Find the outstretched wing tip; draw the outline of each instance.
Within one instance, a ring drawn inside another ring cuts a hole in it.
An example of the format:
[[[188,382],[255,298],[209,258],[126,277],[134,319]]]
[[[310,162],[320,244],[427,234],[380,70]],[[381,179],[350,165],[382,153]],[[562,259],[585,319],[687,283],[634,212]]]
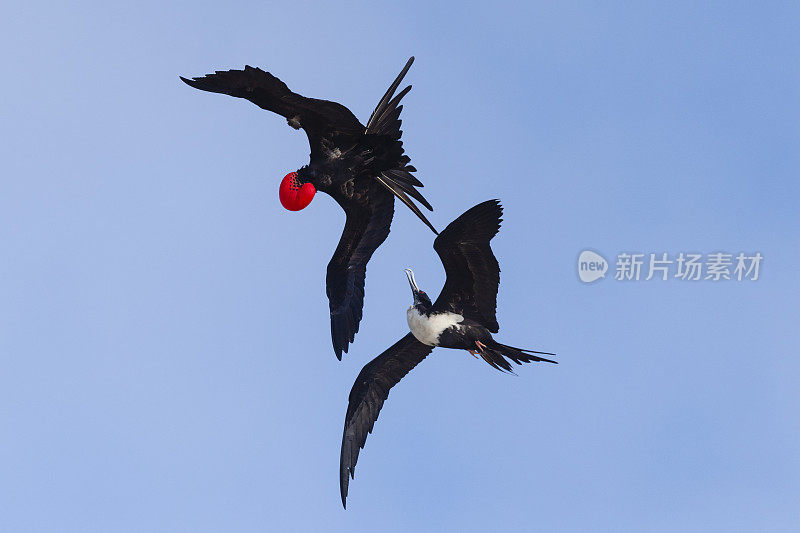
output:
[[[395,385],[433,350],[433,347],[422,344],[409,332],[393,345],[364,366],[355,380],[348,399],[348,405],[343,433],[340,461],[340,490],[344,506],[348,491],[350,479],[354,479],[354,472],[360,450],[364,448],[367,437],[372,431],[384,402],[388,397],[390,389]]]
[[[485,205],[491,207],[493,207],[498,210],[502,215],[503,207],[501,202],[499,198],[495,198],[486,201],[478,205]]]
[[[180,80],[184,82],[186,84],[194,88],[198,88],[196,87],[197,82],[196,78],[186,78],[182,76],[179,76]]]
[[[348,488],[348,479],[346,473],[340,472],[340,494],[343,507],[346,511],[346,503]],[[343,473],[346,475],[341,475]]]
[[[360,316],[357,320],[351,313],[343,312],[331,316],[331,337],[333,349],[338,360],[341,361],[344,354],[348,353],[350,344],[354,342],[355,335],[358,331]],[[355,303],[360,309],[363,305],[363,301]]]

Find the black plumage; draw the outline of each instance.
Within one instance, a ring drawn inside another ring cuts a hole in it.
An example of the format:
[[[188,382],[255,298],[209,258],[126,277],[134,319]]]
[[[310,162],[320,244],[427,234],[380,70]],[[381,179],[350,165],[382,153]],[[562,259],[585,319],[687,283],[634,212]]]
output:
[[[479,356],[496,369],[510,372],[512,368],[508,360],[518,364],[537,361],[556,362],[533,354],[555,355],[518,348],[498,343],[491,335],[499,330],[496,315],[496,302],[500,269],[489,243],[500,229],[502,208],[497,200],[490,200],[471,208],[448,225],[434,241],[434,248],[442,261],[447,277],[443,288],[435,303],[416,284],[413,273],[407,270],[415,303],[407,310],[411,332],[370,362],[361,370],[350,392],[344,427],[340,460],[340,487],[342,502],[345,507],[350,479],[353,475],[359,452],[363,448],[390,390],[437,346],[467,350]]]
[[[496,300],[499,284],[499,264],[490,247],[490,240],[498,233],[502,220],[502,208],[497,200],[490,200],[473,207],[453,221],[434,241],[434,248],[440,257],[446,273],[446,278],[444,286],[432,308],[432,312],[450,311],[476,320],[485,326],[492,334],[498,332],[499,328],[496,318]]]
[[[380,100],[365,127],[345,106],[335,102],[304,97],[291,91],[286,84],[268,72],[247,65],[244,70],[229,70],[191,79],[180,77],[184,82],[197,89],[244,98],[264,109],[282,115],[292,127],[306,132],[310,145],[310,163],[297,170],[297,181],[310,184],[333,197],[346,213],[346,221],[340,241],[327,268],[326,290],[329,301],[332,343],[338,359],[354,340],[362,315],[366,266],[372,255],[388,236],[394,212],[394,197],[400,198],[432,231],[437,232],[413,200],[432,210],[431,206],[416,188],[423,185],[412,173],[416,171],[403,149],[400,114],[402,110],[401,99],[410,91],[410,85],[394,95],[413,61],[412,57]]]
[[[409,332],[408,334],[362,368],[350,392],[342,441],[340,460],[340,487],[342,503],[346,508],[346,500],[350,478],[354,476],[354,471],[360,450],[364,447],[367,436],[371,431],[390,389],[431,352],[434,347],[422,344]]]

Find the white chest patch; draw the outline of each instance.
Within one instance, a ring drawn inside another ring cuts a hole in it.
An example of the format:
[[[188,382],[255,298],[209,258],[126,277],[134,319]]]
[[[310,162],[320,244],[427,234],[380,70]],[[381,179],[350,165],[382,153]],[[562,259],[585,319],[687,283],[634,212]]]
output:
[[[412,305],[407,312],[407,319],[410,330],[416,339],[429,346],[437,346],[439,337],[443,331],[450,327],[458,324],[463,320],[463,316],[458,314],[448,312],[444,313],[433,314],[430,316],[421,315]]]

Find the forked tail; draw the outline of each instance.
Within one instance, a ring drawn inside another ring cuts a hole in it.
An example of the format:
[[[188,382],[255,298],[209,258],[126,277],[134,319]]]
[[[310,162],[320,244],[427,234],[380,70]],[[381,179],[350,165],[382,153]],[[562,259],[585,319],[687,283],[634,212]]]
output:
[[[513,373],[512,367],[507,359],[509,359],[518,365],[531,362],[546,362],[558,364],[556,361],[540,357],[533,354],[548,355],[554,356],[556,354],[518,348],[502,344],[492,340],[484,344],[482,349],[476,351],[483,359],[493,367],[499,370]]]
[[[412,173],[416,171],[415,167],[409,164],[411,159],[403,153],[401,137],[402,136],[400,114],[403,108],[400,103],[402,99],[411,89],[410,85],[406,87],[395,96],[396,91],[414,61],[412,56],[379,102],[366,125],[365,134],[386,136],[396,141],[395,145],[397,161],[394,168],[383,170],[375,177],[381,184],[408,207],[424,223],[438,236],[437,231],[411,198],[417,201],[429,210],[434,210],[430,204],[416,188],[424,186]]]

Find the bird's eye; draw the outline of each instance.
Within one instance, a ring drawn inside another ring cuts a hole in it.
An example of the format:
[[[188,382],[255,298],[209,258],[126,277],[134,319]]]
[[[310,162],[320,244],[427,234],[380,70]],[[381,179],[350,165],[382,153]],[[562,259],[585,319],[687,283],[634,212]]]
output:
[[[309,205],[315,194],[316,190],[314,186],[310,183],[301,184],[297,177],[297,172],[291,172],[284,177],[279,187],[279,198],[281,203],[287,210],[294,211],[298,211]]]

